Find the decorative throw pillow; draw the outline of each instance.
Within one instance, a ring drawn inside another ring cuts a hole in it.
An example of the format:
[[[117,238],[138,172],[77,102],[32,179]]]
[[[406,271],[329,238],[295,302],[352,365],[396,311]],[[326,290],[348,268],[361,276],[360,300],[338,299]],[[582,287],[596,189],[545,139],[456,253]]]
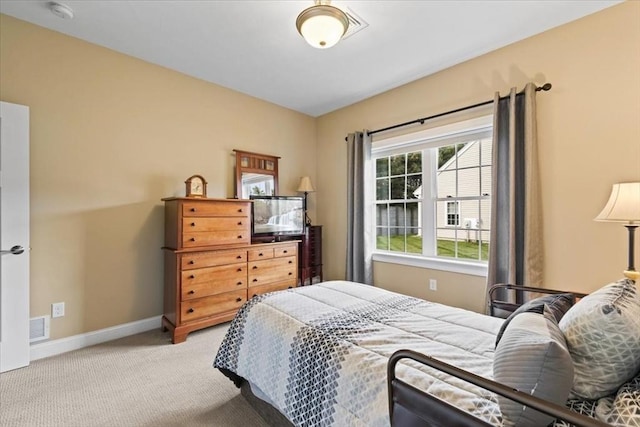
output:
[[[518,315],[524,312],[531,312],[532,310],[539,313],[542,313],[542,306],[545,304],[553,315],[558,323],[563,316],[571,307],[575,302],[575,296],[570,293],[563,293],[561,294],[552,294],[536,298],[523,304],[510,315],[501,326],[496,339],[496,346],[497,346],[508,324]]]
[[[560,405],[565,404],[573,382],[573,364],[563,336],[552,313],[544,306],[544,314],[526,312],[514,317],[507,327],[496,349],[493,368],[494,379],[510,387]],[[497,396],[503,419],[503,426],[537,427],[550,424],[554,418],[503,397]]]
[[[605,422],[615,427],[629,427],[631,426],[640,427],[640,373],[635,378],[621,386],[614,398],[610,397],[599,399],[596,409],[596,417],[600,420]]]
[[[624,279],[607,285],[582,299],[571,308],[560,321],[559,325],[565,337],[574,363],[575,375],[572,391],[572,397],[594,400],[614,393],[623,383],[631,378],[640,368],[640,299],[634,281]]]
[[[577,399],[569,399],[566,404],[566,407],[572,411],[592,418],[596,418],[595,413],[595,409],[597,401]],[[576,427],[567,421],[556,419],[554,423],[551,427]]]

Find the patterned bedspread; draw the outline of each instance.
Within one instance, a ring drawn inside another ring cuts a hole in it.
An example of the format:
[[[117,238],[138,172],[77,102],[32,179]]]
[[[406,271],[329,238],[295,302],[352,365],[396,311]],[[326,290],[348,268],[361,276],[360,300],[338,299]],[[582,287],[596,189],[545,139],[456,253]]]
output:
[[[492,380],[495,337],[503,320],[390,292],[374,287],[343,281],[333,281],[255,297],[245,304],[231,324],[214,362],[215,367],[232,372],[248,381],[264,393],[262,397],[278,409],[296,426],[389,426],[386,380],[387,359],[398,349],[412,349]],[[398,377],[477,416],[493,425],[501,425],[500,413],[495,395],[477,387],[407,360],[397,366]]]

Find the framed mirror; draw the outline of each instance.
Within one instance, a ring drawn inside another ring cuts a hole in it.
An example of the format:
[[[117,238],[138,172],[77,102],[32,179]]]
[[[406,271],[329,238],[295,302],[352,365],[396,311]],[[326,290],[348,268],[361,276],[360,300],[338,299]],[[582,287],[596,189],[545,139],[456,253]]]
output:
[[[234,150],[236,157],[235,178],[236,176],[235,198],[242,199],[249,199],[249,195],[265,195],[267,196],[278,195],[278,160],[280,157],[238,150]]]

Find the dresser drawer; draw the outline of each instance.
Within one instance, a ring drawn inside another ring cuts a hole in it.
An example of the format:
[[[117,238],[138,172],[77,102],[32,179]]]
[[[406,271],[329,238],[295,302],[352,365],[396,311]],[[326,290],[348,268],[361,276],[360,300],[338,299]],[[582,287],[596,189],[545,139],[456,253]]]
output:
[[[249,290],[248,297],[249,299],[257,295],[260,295],[265,293],[277,291],[286,289],[295,288],[296,286],[295,280],[288,280],[288,281],[265,285],[252,287]]]
[[[182,238],[182,246],[185,248],[195,248],[205,246],[239,244],[250,244],[251,233],[247,230],[238,230],[236,231],[219,231],[205,232],[183,233]]]
[[[274,257],[274,248],[260,248],[258,249],[252,249],[248,251],[248,261],[254,261],[266,259],[270,259]]]
[[[292,256],[296,254],[297,252],[297,247],[296,243],[291,245],[281,246],[274,248],[274,256],[277,257],[281,257]]]
[[[294,284],[297,278],[297,271],[296,256],[288,257],[275,258],[268,260],[249,262],[248,267],[248,285],[249,287],[262,285],[282,281],[293,280]]]
[[[221,218],[217,217],[192,217],[190,218],[183,218],[182,223],[183,223],[182,227],[184,233],[198,232],[221,231],[244,230],[248,232],[250,231],[250,223],[249,218],[233,218],[225,217]]]
[[[181,292],[182,300],[192,299],[246,288],[247,278],[246,264],[237,264],[235,265],[229,265],[188,270],[181,273]]]
[[[181,321],[186,322],[225,312],[239,309],[246,300],[246,289],[236,291],[228,292],[222,294],[186,301],[181,303]]]
[[[250,213],[250,203],[246,202],[228,202],[210,203],[203,201],[185,201],[182,205],[182,216],[187,217],[215,216],[224,217],[249,217]]]
[[[183,254],[181,257],[181,267],[183,270],[200,268],[205,267],[211,267],[221,265],[236,263],[245,263],[247,260],[247,250],[231,250],[230,251],[202,252],[196,252],[188,254]]]

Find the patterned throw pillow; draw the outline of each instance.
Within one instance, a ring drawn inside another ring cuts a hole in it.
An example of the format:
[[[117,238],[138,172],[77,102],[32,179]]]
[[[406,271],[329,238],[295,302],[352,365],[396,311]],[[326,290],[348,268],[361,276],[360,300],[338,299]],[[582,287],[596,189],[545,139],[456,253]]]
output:
[[[559,325],[566,339],[574,363],[575,375],[571,397],[576,397],[594,400],[615,393],[619,387],[640,370],[640,296],[633,281],[624,279],[607,285],[582,299],[571,308],[560,321]]]
[[[576,399],[569,399],[566,404],[567,408],[574,412],[583,415],[593,418],[595,418],[595,409],[597,401],[586,400]],[[564,420],[556,419],[554,423],[551,427],[575,427],[574,425]]]
[[[601,420],[615,427],[640,427],[640,374],[633,379],[622,386],[614,397],[599,399],[596,409],[596,417]]]
[[[539,297],[525,303],[517,309],[505,320],[500,329],[497,336],[495,345],[497,346],[508,324],[518,315],[524,312],[529,312],[533,311],[541,314],[542,306],[546,305],[549,310],[554,316],[557,322],[559,322],[563,316],[571,307],[575,302],[575,296],[570,293],[564,293],[560,294],[553,294]]]
[[[530,312],[522,313],[514,318],[507,327],[496,349],[493,368],[495,380],[510,387],[560,405],[565,405],[573,380],[573,364],[563,336],[552,313],[543,305],[544,314]],[[499,406],[502,414],[504,426],[534,427],[545,426],[552,422],[553,418],[505,398],[498,396]]]

